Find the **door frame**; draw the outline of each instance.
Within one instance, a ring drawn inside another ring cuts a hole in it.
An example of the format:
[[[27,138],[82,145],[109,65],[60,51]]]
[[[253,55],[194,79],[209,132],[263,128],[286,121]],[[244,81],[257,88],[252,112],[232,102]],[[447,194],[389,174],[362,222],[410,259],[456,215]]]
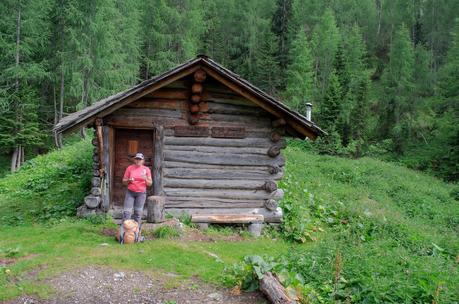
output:
[[[157,127],[148,128],[128,127],[110,127],[109,132],[109,141],[110,145],[109,154],[109,162],[110,170],[108,175],[109,177],[109,189],[108,193],[109,201],[109,208],[111,209],[114,207],[113,200],[114,191],[112,191],[114,184],[114,180],[116,152],[116,134],[118,130],[133,130],[131,131],[140,130],[144,130],[151,131],[152,135],[152,150],[153,148],[152,155],[153,155],[152,159],[153,165],[156,157],[157,150],[156,149],[155,131]],[[147,190],[147,195],[151,195],[154,190],[151,188]],[[154,166],[151,166],[150,169],[152,172],[152,178],[153,176],[153,170]]]

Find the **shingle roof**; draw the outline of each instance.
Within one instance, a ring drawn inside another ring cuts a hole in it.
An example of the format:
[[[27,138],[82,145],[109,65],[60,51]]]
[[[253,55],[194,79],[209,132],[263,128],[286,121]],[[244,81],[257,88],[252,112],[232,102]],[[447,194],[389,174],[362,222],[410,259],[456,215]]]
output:
[[[206,68],[216,73],[242,89],[249,94],[264,103],[271,108],[281,117],[285,119],[286,123],[293,126],[299,133],[305,136],[314,138],[326,133],[315,124],[299,113],[290,109],[284,104],[278,100],[264,92],[241,77],[206,56],[198,56],[198,57],[188,61],[164,73],[142,82],[129,89],[98,101],[90,106],[64,117],[54,128],[54,132],[61,133],[86,125],[93,122],[95,118],[107,115],[122,106],[122,102],[131,97],[138,98],[143,97],[142,93],[149,88],[156,85],[167,84],[169,80],[179,73],[186,71],[188,68],[192,74],[192,70],[189,68],[198,67]]]

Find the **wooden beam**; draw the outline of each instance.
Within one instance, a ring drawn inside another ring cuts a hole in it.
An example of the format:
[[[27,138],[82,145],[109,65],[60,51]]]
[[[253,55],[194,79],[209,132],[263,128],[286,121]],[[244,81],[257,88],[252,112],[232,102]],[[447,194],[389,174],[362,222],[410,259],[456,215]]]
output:
[[[163,189],[162,183],[163,181],[163,170],[164,154],[163,150],[164,144],[164,134],[162,126],[156,126],[154,130],[154,147],[153,178],[153,193],[156,197],[162,195]]]

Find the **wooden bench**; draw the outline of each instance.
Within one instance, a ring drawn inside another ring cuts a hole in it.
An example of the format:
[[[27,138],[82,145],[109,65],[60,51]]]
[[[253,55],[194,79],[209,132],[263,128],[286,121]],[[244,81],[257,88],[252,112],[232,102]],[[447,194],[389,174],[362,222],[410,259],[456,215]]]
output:
[[[248,224],[248,230],[252,235],[256,237],[260,236],[263,227],[264,217],[263,215],[255,214],[246,215],[236,214],[193,214],[191,217],[191,222],[197,224],[200,229],[207,229],[209,224]]]

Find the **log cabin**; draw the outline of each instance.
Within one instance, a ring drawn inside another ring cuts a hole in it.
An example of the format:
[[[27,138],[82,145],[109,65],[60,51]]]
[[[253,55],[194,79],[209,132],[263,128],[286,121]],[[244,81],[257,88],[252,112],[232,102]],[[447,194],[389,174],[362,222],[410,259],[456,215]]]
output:
[[[67,133],[88,125],[95,129],[92,188],[79,212],[109,212],[115,218],[121,218],[125,189],[122,183],[122,177],[134,154],[138,152],[144,153],[147,166],[151,167],[153,184],[149,190],[144,215],[148,222],[163,222],[165,212],[176,216],[185,213],[191,216],[194,222],[204,225],[211,223],[247,223],[257,225],[265,223],[279,223],[282,219],[282,211],[278,205],[283,196],[283,190],[277,187],[277,182],[283,178],[285,160],[281,152],[286,146],[285,136],[314,139],[324,133],[310,118],[293,111],[277,100],[206,56],[199,56],[171,70],[139,84],[129,89],[99,101],[88,107],[65,117],[54,128],[55,133]]]

